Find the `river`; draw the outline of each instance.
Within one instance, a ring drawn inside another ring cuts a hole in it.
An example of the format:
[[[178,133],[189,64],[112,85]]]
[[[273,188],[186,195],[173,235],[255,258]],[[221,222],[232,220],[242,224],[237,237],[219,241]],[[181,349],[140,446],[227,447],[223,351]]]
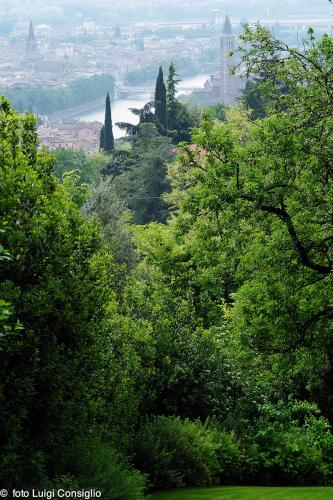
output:
[[[130,112],[129,108],[142,108],[152,97],[153,87],[152,92],[147,94],[139,93],[128,98],[114,100],[111,104],[114,137],[117,138],[124,136],[124,131],[121,130],[114,124],[118,122],[128,122],[134,124],[138,123],[138,118]],[[177,94],[188,94],[194,90],[203,88],[205,82],[210,75],[204,74],[198,74],[194,76],[185,78],[184,77],[180,83],[179,81]],[[84,121],[95,121],[104,122],[105,107],[103,106],[91,111],[82,113],[76,116],[77,119]]]

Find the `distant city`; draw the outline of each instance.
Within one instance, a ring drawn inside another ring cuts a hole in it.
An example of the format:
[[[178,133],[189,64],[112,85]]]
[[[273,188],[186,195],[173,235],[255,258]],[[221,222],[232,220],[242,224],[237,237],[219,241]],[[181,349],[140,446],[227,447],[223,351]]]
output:
[[[326,2],[322,14],[318,15],[289,13],[281,14],[281,9],[261,8],[261,16],[257,15],[260,2],[253,2],[257,5],[252,16],[232,15],[226,18],[228,12],[221,8],[214,8],[214,2],[207,2],[209,8],[201,9],[202,15],[197,17],[203,2],[194,2],[192,18],[181,19],[174,9],[174,20],[167,8],[174,8],[175,2],[114,2],[115,18],[123,22],[111,24],[110,11],[106,10],[104,21],[102,15],[88,16],[91,10],[84,1],[63,1],[47,8],[40,3],[41,8],[38,14],[38,2],[33,3],[34,9],[28,1],[20,2],[20,16],[15,16],[13,2],[2,2],[0,9],[0,86],[4,94],[33,86],[45,90],[65,88],[76,80],[111,74],[115,81],[112,93],[114,98],[120,97],[123,88],[151,85],[159,66],[175,59],[180,76],[206,73],[210,75],[202,89],[206,97],[229,104],[233,103],[244,83],[236,76],[230,78],[230,68],[236,60],[228,58],[229,50],[237,50],[237,38],[243,22],[253,23],[259,20],[273,30],[275,35],[294,45],[301,43],[302,38],[310,25],[320,34],[331,30],[332,23],[330,3]],[[71,141],[61,133],[65,126],[51,129],[47,114],[31,97],[19,103],[20,112],[27,109],[39,115],[44,124],[41,129],[41,141],[48,147],[76,146],[83,147],[88,152],[96,150],[98,135],[96,124],[84,128],[85,132],[80,131],[80,125],[70,128],[78,133],[73,135]],[[124,10],[125,4],[132,9],[130,16],[139,18],[140,5],[145,7],[146,19],[126,22]],[[152,12],[156,12],[157,5],[161,6],[164,20],[152,19]],[[98,2],[95,8],[103,9],[104,2]],[[35,18],[27,16],[28,7]],[[55,103],[53,111],[61,111]],[[64,21],[67,8],[70,15]],[[99,93],[95,99],[102,99],[103,95]],[[82,137],[90,144],[82,144]]]

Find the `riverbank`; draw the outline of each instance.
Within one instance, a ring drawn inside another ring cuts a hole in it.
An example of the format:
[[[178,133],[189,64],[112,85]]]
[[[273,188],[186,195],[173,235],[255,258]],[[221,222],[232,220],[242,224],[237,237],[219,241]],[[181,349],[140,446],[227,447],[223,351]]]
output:
[[[95,109],[102,106],[105,102],[105,97],[95,100],[89,101],[84,104],[65,109],[65,110],[53,113],[47,117],[48,123],[54,123],[60,121],[67,120],[67,119],[76,117],[77,115],[81,115],[82,113],[86,113]]]
[[[66,85],[60,86],[53,88],[45,88],[35,85],[25,85],[13,88],[0,88],[0,95],[6,96],[14,107],[20,112],[28,111],[41,116],[48,116],[55,113],[64,112],[74,107],[83,105],[84,106],[88,103],[97,99],[105,98],[106,90],[113,93],[114,87],[114,77],[111,75],[95,75],[89,78],[80,78],[73,81]]]

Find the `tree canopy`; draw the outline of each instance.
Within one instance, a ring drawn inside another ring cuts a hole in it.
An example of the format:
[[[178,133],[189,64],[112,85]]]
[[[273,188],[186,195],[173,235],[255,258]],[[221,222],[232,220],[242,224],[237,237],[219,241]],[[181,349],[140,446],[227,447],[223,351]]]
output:
[[[152,103],[135,112],[140,120],[110,154],[87,157],[81,152],[58,151],[54,157],[38,147],[34,116],[17,114],[4,98],[0,103],[0,239],[0,423],[0,480],[11,488],[99,488],[107,499],[142,500],[146,491],[167,488],[221,484],[290,485],[333,485],[333,335],[332,270],[333,254],[333,122],[332,89],[333,40],[328,34],[317,39],[311,29],[301,51],[274,38],[269,31],[258,25],[241,34],[243,63],[260,93],[260,106],[252,111],[249,95],[233,108],[218,105],[203,115],[182,106],[176,99],[175,67],[171,64],[168,82],[169,116],[173,114],[174,126],[163,136],[158,129]],[[175,148],[174,142],[182,136],[185,140]]]

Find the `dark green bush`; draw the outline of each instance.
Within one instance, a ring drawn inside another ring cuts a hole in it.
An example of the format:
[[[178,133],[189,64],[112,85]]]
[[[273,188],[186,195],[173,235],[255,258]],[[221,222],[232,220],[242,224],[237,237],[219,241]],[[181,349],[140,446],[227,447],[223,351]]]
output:
[[[243,473],[244,461],[244,455],[241,449],[237,438],[233,433],[229,433],[216,429],[212,429],[211,432],[217,445],[216,448],[216,455],[219,465],[219,483],[223,485],[239,483]]]
[[[70,478],[79,488],[90,489],[95,489],[102,492],[102,498],[109,500],[115,499],[128,500],[140,500],[144,498],[144,492],[146,488],[146,477],[138,471],[132,468],[124,457],[120,456],[111,445],[98,442],[97,440],[87,438],[71,444],[67,448],[62,450],[59,459],[59,467],[57,473],[57,478]]]
[[[260,484],[299,485],[311,484],[315,485],[332,484],[332,474],[333,438],[329,424],[325,418],[320,415],[316,406],[307,402],[294,402],[287,405],[281,401],[277,405],[269,404],[263,405],[259,410],[259,416],[253,428],[245,438],[248,443],[244,460],[244,481]]]
[[[182,420],[178,417],[169,417],[159,416],[150,421],[146,421],[140,428],[136,437],[135,450],[136,464],[143,472],[148,473],[154,489],[165,489],[174,487],[191,486],[211,485],[217,477],[220,470],[217,453],[219,445],[216,439],[216,433],[203,425],[198,421]]]

